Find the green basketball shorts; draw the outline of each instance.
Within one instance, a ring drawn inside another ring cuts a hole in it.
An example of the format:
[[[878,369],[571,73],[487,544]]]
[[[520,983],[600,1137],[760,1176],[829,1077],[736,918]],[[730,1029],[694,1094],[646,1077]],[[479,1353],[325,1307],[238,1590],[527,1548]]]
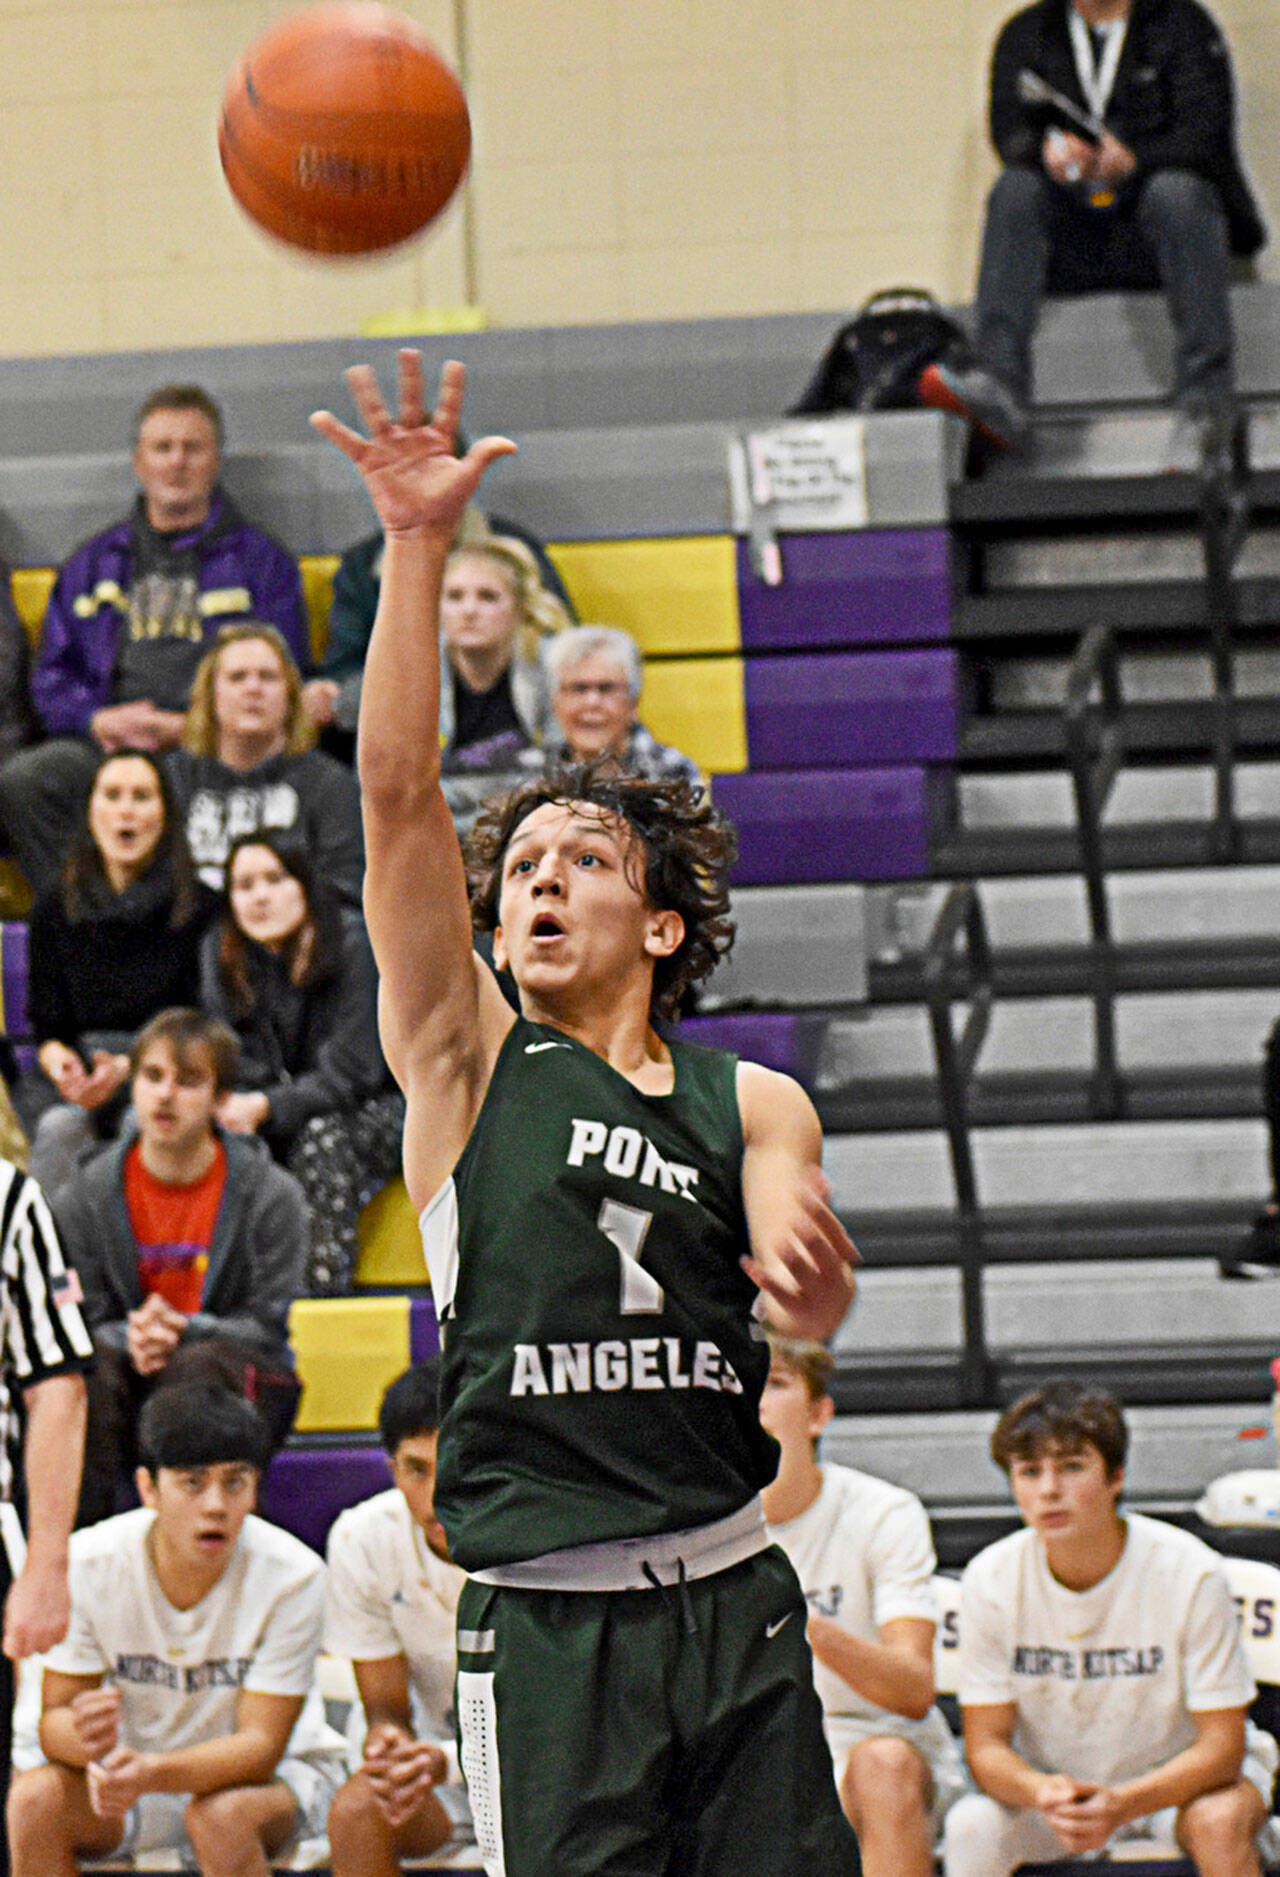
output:
[[[457,1708],[462,1758],[479,1845],[490,1877],[855,1877],[860,1868],[855,1838],[839,1806],[805,1632],[806,1606],[791,1566],[777,1546],[713,1575],[646,1591],[534,1591],[466,1582],[458,1608]]]

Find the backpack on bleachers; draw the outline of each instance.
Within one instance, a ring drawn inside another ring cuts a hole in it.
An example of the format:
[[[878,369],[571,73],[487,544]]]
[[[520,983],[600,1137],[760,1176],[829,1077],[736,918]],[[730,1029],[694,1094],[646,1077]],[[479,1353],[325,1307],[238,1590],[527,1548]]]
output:
[[[923,369],[942,358],[957,365],[973,361],[967,334],[926,289],[894,288],[872,295],[853,318],[836,332],[799,401],[787,413],[792,416],[918,408],[920,403],[917,387]]]

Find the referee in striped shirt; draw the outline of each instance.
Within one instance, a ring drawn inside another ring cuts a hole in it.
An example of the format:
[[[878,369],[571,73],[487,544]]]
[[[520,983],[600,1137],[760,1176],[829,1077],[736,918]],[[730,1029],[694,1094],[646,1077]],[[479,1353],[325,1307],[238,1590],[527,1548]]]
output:
[[[79,1312],[80,1286],[75,1271],[67,1267],[48,1206],[38,1184],[10,1162],[0,1159],[0,1533],[0,1595],[3,1599],[3,1654],[0,1658],[0,1798],[8,1794],[15,1662],[49,1648],[66,1634],[69,1617],[67,1550],[79,1494],[86,1418],[85,1370],[92,1365],[92,1343]],[[28,1531],[24,1548],[12,1502],[16,1456],[22,1448]],[[0,1875],[9,1877],[7,1832],[0,1834]]]

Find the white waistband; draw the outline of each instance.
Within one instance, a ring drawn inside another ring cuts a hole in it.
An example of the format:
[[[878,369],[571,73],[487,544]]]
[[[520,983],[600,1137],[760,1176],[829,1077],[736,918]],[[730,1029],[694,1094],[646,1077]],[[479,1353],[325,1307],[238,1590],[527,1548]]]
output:
[[[478,1582],[512,1588],[566,1591],[614,1591],[654,1589],[654,1577],[663,1586],[680,1582],[682,1565],[684,1578],[692,1580],[718,1573],[762,1551],[770,1544],[758,1496],[732,1515],[702,1526],[646,1537],[609,1541],[567,1548],[528,1559],[468,1573]]]

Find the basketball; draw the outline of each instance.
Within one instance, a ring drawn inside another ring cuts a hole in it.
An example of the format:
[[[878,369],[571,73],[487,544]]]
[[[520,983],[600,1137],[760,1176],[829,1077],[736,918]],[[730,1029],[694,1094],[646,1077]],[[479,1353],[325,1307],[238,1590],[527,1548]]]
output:
[[[307,7],[287,17],[241,55],[226,87],[219,125],[219,154],[229,187],[240,206],[261,229],[291,246],[319,255],[372,254],[395,246],[426,227],[449,202],[467,169],[471,131],[466,102],[456,77],[415,23],[370,0]]]

